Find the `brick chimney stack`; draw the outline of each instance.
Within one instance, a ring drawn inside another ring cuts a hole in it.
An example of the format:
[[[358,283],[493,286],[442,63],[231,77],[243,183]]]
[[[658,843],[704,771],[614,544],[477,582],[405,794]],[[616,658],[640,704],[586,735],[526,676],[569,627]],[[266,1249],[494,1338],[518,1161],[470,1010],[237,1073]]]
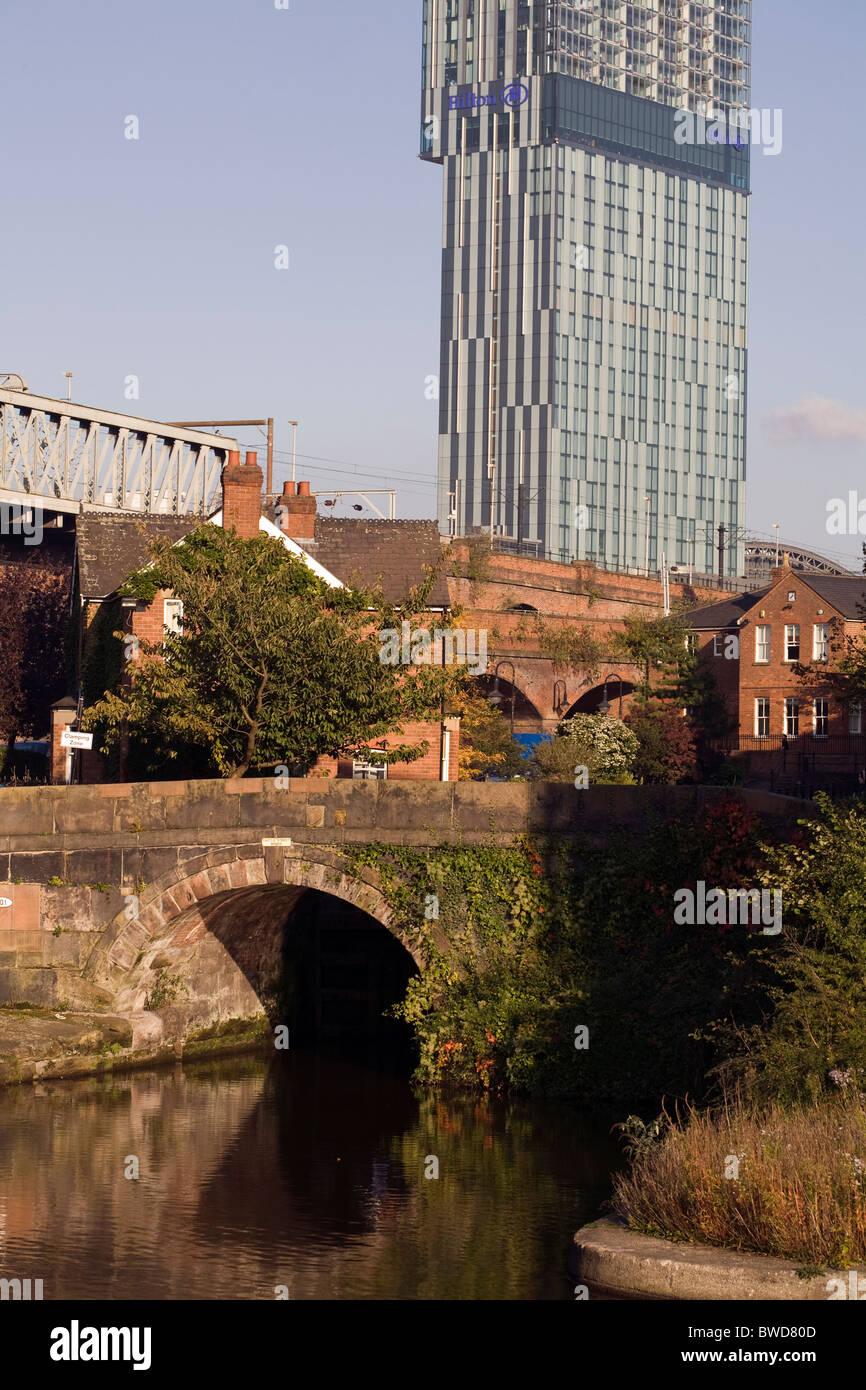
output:
[[[793,572],[790,565],[790,557],[789,552],[784,552],[781,565],[771,568],[770,575],[772,583],[786,576],[793,577]]]
[[[285,535],[299,542],[309,542],[315,539],[316,499],[310,494],[310,484],[306,481],[297,482],[297,494],[291,481],[285,481],[283,491],[278,500],[276,514],[277,523]]]
[[[257,463],[256,451],[247,451],[245,464],[241,465],[239,452],[231,450],[229,460],[222,473],[223,503],[223,526],[227,529],[233,529],[243,538],[248,539],[258,535],[262,501],[263,475]]]

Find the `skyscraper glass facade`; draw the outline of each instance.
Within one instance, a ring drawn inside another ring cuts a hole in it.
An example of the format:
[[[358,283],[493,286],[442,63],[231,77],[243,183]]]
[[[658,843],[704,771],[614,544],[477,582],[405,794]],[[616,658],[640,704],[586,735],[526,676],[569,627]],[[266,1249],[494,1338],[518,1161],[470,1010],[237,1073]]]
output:
[[[612,0],[425,0],[423,42],[421,156],[442,165],[444,182],[440,399],[439,509],[442,532],[460,535],[480,528],[558,560],[589,559],[614,568],[657,571],[661,561],[715,572],[719,525],[725,525],[724,573],[743,573],[749,164],[750,0],[716,0],[706,5],[663,0],[641,5]],[[742,134],[719,136],[719,117],[742,122]]]

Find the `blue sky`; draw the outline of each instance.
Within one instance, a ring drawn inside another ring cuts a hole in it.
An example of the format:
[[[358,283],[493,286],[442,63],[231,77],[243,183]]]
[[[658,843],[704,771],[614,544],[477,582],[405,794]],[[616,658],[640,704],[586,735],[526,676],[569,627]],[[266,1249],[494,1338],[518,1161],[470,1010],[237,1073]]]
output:
[[[22,372],[34,392],[65,395],[64,370],[74,371],[73,399],[161,419],[275,416],[279,481],[286,475],[290,417],[298,418],[298,473],[318,488],[397,487],[399,516],[434,515],[437,406],[424,395],[425,377],[438,371],[441,174],[418,160],[421,0],[293,1],[282,11],[270,0],[4,0],[5,60],[0,105],[5,151],[0,370]],[[776,158],[753,151],[748,526],[755,533],[782,536],[858,563],[861,538],[826,535],[827,501],[865,487],[866,407],[863,382],[864,204],[862,125],[855,112],[866,32],[863,0],[754,0],[753,105],[783,110],[783,148]],[[124,400],[124,380],[134,374],[141,381],[139,402]],[[274,247],[289,247],[289,270],[274,269]],[[124,138],[125,117],[138,117],[140,139]]]

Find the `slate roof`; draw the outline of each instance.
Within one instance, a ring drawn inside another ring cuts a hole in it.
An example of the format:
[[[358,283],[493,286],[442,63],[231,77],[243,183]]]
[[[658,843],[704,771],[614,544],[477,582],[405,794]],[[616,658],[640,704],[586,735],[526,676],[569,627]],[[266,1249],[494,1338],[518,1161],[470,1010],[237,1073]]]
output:
[[[436,521],[430,520],[412,520],[360,519],[316,516],[315,543],[299,542],[316,560],[348,586],[381,587],[387,601],[396,603],[405,598],[411,588],[418,586],[426,576],[426,566],[440,568],[427,601],[431,608],[449,608],[450,602],[447,581],[442,564],[443,550]]]
[[[144,515],[140,513],[113,513],[85,512],[78,517],[76,526],[80,590],[82,597],[92,599],[105,598],[114,593],[129,573],[149,561],[152,541],[166,539],[175,542],[203,523],[201,518]]]
[[[688,625],[695,631],[720,629],[731,627],[774,588],[778,582],[787,582],[794,588],[804,584],[818,596],[825,600],[847,620],[864,621],[864,614],[859,610],[858,605],[866,606],[866,576],[838,576],[791,570],[773,584],[760,590],[740,594],[727,600],[693,610],[687,616]]]
[[[822,598],[826,600],[846,619],[863,621],[863,613],[858,610],[858,604],[866,605],[866,579],[862,576],[836,576],[809,574],[807,578],[808,585]]]
[[[713,630],[732,627],[762,598],[770,592],[770,587],[759,590],[736,594],[731,598],[692,610],[685,615],[686,622],[694,631]]]

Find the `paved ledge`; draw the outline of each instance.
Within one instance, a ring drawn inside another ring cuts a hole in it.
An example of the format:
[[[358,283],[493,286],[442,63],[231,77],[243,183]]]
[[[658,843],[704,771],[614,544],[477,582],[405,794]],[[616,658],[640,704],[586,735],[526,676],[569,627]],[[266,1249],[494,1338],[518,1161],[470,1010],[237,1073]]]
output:
[[[572,1267],[580,1281],[618,1295],[676,1300],[746,1301],[763,1300],[786,1301],[828,1301],[832,1290],[828,1290],[828,1280],[841,1280],[845,1298],[850,1296],[851,1274],[866,1277],[866,1270],[846,1271],[827,1270],[826,1274],[801,1280],[793,1263],[766,1256],[677,1243],[638,1234],[611,1219],[603,1219],[582,1228],[575,1234]]]

